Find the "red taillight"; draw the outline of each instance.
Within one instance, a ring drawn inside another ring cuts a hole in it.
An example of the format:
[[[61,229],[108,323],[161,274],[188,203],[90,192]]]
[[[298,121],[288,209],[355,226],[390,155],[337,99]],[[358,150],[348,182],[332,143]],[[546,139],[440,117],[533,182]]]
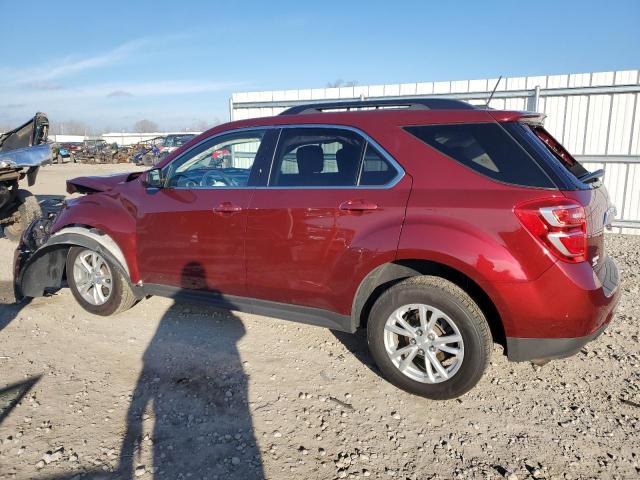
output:
[[[550,198],[524,202],[516,206],[514,211],[524,227],[554,255],[562,260],[575,263],[585,261],[587,257],[586,215],[583,207],[563,198]]]

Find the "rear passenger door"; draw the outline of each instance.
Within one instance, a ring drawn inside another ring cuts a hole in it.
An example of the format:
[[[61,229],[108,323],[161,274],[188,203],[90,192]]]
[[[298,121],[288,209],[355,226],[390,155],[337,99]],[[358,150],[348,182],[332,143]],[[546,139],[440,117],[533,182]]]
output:
[[[374,266],[394,259],[411,183],[398,164],[376,143],[361,132],[344,127],[297,127],[282,128],[266,187],[255,190],[248,210],[246,242],[247,292],[253,298],[328,310],[346,315],[350,313],[353,296],[359,282]]]

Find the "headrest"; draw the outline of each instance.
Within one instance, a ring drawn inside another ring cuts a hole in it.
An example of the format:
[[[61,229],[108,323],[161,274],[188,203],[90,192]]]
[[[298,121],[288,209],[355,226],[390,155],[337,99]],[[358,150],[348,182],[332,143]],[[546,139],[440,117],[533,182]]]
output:
[[[322,148],[318,145],[306,145],[297,149],[296,153],[296,157],[299,173],[302,174],[321,173],[324,167],[324,154]]]

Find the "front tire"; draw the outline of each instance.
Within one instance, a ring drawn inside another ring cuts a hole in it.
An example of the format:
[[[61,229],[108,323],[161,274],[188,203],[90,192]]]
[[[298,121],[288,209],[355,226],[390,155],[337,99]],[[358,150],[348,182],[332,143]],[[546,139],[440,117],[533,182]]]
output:
[[[120,313],[132,307],[137,301],[128,281],[119,268],[99,252],[82,247],[71,247],[68,254],[66,263],[67,281],[73,295],[77,302],[86,310],[94,315],[108,316]]]
[[[432,276],[417,276],[402,281],[385,291],[374,304],[367,325],[367,335],[369,348],[373,357],[386,379],[401,389],[427,398],[440,400],[458,397],[473,388],[483,375],[490,358],[492,339],[489,326],[481,310],[466,292],[448,280]]]

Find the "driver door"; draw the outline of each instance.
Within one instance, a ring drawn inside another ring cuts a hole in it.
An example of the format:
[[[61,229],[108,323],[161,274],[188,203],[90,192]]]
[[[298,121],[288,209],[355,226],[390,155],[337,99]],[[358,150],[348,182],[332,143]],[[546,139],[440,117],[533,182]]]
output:
[[[138,263],[142,280],[148,287],[165,286],[191,290],[204,290],[229,295],[246,296],[245,284],[246,276],[244,247],[247,209],[255,186],[267,173],[277,135],[277,130],[257,129],[215,136],[195,145],[163,168],[164,188],[146,190],[138,208],[137,236],[138,240]]]

